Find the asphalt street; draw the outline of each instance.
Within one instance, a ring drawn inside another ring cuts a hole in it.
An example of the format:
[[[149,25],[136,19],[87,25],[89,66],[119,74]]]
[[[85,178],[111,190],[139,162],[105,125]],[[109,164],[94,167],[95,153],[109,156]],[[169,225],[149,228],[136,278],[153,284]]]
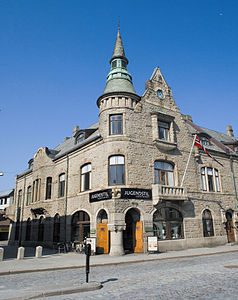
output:
[[[226,253],[209,256],[204,256],[188,258],[181,258],[159,261],[154,261],[139,263],[92,267],[89,279],[93,281],[101,282],[103,286],[100,290],[60,296],[54,296],[47,298],[58,300],[63,299],[67,300],[78,299],[121,299],[174,299],[218,299],[238,299],[238,290],[237,286],[238,276],[238,253]],[[0,279],[0,299],[6,299],[10,297],[13,299],[24,295],[25,300],[32,291],[35,292],[65,286],[75,287],[79,284],[85,282],[85,269],[76,269],[56,271],[29,273],[1,276]]]

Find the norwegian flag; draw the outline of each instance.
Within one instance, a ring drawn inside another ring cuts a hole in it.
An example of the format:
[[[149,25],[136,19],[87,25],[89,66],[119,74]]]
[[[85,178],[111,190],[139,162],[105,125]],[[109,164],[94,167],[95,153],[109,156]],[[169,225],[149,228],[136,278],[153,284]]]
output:
[[[200,140],[196,134],[194,145],[201,149],[211,158],[215,161],[222,166],[223,166],[222,163],[221,163],[218,161],[208,153],[207,149],[205,148]]]

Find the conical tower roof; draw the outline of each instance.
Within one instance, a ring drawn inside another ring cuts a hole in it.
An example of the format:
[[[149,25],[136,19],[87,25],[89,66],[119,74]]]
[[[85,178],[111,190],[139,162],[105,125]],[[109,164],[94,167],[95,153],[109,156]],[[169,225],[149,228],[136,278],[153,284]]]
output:
[[[113,54],[113,58],[112,56],[111,60],[118,57],[124,57],[126,60],[125,53],[123,45],[121,36],[120,32],[120,28],[118,28],[118,31],[116,40],[114,49]],[[110,62],[111,64],[111,61]]]
[[[107,79],[106,86],[102,95],[99,99],[106,94],[119,93],[128,93],[136,95],[138,97],[134,89],[132,81],[132,77],[130,73],[128,72],[127,67],[128,63],[128,59],[126,58],[124,49],[120,32],[120,28],[118,28],[118,31],[115,45],[112,58],[110,59],[111,69],[107,77]]]

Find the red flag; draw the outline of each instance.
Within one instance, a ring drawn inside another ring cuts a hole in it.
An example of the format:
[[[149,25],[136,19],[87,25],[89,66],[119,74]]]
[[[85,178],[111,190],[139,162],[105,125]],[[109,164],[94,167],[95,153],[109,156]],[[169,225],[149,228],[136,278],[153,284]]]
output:
[[[194,145],[201,149],[211,158],[215,161],[222,166],[223,166],[222,164],[209,154],[206,148],[205,148],[200,140],[197,135],[196,136],[195,140]]]

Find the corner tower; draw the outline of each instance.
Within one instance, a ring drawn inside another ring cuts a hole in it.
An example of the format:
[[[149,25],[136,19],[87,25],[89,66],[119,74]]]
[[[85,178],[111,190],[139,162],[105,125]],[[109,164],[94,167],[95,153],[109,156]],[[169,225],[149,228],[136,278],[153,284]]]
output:
[[[110,119],[110,116],[114,114],[121,114],[123,117],[123,136],[127,135],[129,132],[125,123],[125,120],[129,113],[135,108],[137,103],[140,101],[140,97],[137,95],[133,86],[131,74],[127,71],[128,60],[125,55],[124,49],[120,32],[120,28],[118,28],[118,32],[112,58],[110,60],[111,69],[107,76],[106,86],[104,90],[102,95],[98,98],[97,103],[100,110],[99,127],[101,134],[104,138],[110,136],[110,131],[108,131],[109,126],[106,125]]]
[[[134,97],[138,100],[141,98],[137,95],[133,86],[131,74],[127,71],[127,66],[129,62],[125,55],[125,53],[120,32],[120,28],[118,28],[118,31],[115,45],[112,58],[110,60],[111,69],[107,77],[106,86],[104,90],[102,95],[97,99],[97,105],[100,107],[103,98],[116,94],[121,95],[126,95]]]

